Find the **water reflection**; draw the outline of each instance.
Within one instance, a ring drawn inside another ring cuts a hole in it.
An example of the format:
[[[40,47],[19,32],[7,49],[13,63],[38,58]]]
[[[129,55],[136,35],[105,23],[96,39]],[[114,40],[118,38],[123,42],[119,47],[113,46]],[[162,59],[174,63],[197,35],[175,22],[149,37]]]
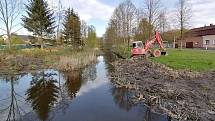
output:
[[[71,99],[75,98],[78,91],[80,90],[81,86],[82,74],[80,70],[78,71],[74,71],[69,73],[65,73],[64,75],[66,82],[65,81],[65,86],[69,96],[70,96]]]
[[[82,75],[82,83],[85,83],[89,81],[94,81],[96,78],[97,77],[96,64],[93,64],[91,65],[85,69],[83,70]]]
[[[16,93],[14,88],[15,84],[18,84],[18,80],[24,75],[5,75],[7,76],[3,76],[1,80],[7,82],[5,83],[9,84],[9,96],[6,98],[0,100],[4,102],[0,102],[0,103],[2,107],[3,103],[5,104],[3,109],[0,109],[0,113],[4,114],[3,120],[10,121],[14,121],[19,118],[20,118],[22,113],[24,113],[21,109],[21,107],[20,107],[18,102],[21,100],[18,98],[22,97],[20,95]]]
[[[119,88],[113,87],[112,90],[112,94],[114,98],[115,103],[121,108],[127,111],[128,111],[133,107],[135,106],[133,101],[132,100],[132,92],[125,88]]]
[[[56,75],[56,73],[46,73],[43,71],[41,72],[36,73],[31,82],[31,86],[27,91],[26,96],[27,94],[27,98],[26,100],[31,103],[32,107],[37,113],[39,117],[42,121],[44,121],[49,117],[48,115],[50,111],[50,110],[54,105],[57,101],[58,97],[59,89],[56,85],[57,84],[57,80],[53,78],[53,75]]]

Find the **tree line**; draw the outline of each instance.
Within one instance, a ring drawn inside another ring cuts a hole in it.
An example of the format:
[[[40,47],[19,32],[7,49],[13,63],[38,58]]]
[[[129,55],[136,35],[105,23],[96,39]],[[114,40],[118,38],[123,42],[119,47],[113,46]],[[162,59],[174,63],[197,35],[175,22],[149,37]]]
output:
[[[162,38],[167,41],[172,41],[175,37],[178,39],[183,39],[185,33],[189,24],[189,22],[191,18],[192,13],[191,12],[191,8],[189,0],[177,0],[177,2],[175,6],[176,9],[173,11],[168,11],[164,7],[161,0],[142,0],[143,7],[141,8],[137,8],[130,0],[126,0],[118,5],[118,7],[114,10],[113,14],[110,19],[109,22],[108,26],[104,35],[104,39],[106,40],[106,43],[117,45],[123,45],[127,44],[129,46],[130,41],[133,40],[137,40],[144,41],[149,39],[154,35],[154,31],[158,31],[162,34]],[[171,22],[169,21],[174,21],[174,23],[175,27],[171,28]],[[168,16],[167,12],[170,13],[174,13],[174,15]]]
[[[21,25],[30,32],[37,40],[37,41],[43,50],[45,44],[44,40],[48,38],[48,40],[52,40],[52,41],[56,40],[57,45],[70,45],[74,48],[79,48],[85,46],[91,47],[95,47],[96,41],[96,28],[92,25],[87,25],[86,21],[81,20],[79,15],[74,9],[70,8],[62,10],[58,10],[58,17],[56,14],[50,7],[46,0],[28,0],[28,3],[22,7],[23,2],[22,4],[21,0],[0,0],[0,19],[2,26],[0,28],[2,31],[6,32],[8,44],[8,47],[11,48],[11,42],[12,34],[20,30],[21,29],[15,30],[15,28],[21,23]],[[23,9],[25,10],[26,14],[21,16],[21,22],[20,21],[19,18]]]

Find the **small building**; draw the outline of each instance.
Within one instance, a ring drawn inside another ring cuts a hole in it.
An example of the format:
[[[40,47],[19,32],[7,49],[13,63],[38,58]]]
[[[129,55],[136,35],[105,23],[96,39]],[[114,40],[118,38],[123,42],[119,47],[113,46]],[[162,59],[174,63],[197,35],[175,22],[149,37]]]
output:
[[[6,35],[2,35],[2,38],[5,43],[8,43],[8,36]]]
[[[215,49],[215,25],[211,24],[210,26],[206,26],[198,28],[195,28],[190,30],[186,33],[185,34],[185,38],[182,40],[177,41],[176,46],[176,47],[180,47],[182,46],[184,48],[198,48]]]

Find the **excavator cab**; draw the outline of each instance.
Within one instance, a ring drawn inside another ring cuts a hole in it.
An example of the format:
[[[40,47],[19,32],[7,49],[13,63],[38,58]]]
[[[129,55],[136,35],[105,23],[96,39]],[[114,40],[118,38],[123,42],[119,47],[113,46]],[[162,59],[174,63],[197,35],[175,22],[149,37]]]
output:
[[[162,39],[159,32],[155,32],[155,36],[149,40],[148,39],[144,45],[142,41],[134,41],[132,44],[133,47],[131,52],[132,54],[132,56],[147,55],[149,54],[153,56],[154,57],[160,57],[162,55],[167,55],[166,50],[163,43]],[[161,49],[157,49],[153,47],[157,44],[158,44],[160,48]]]
[[[136,41],[132,43],[132,56],[134,56],[143,55],[144,53],[143,54],[144,45],[142,41]]]
[[[142,42],[143,41],[137,41],[132,43],[134,49],[135,48],[143,48],[144,46]]]

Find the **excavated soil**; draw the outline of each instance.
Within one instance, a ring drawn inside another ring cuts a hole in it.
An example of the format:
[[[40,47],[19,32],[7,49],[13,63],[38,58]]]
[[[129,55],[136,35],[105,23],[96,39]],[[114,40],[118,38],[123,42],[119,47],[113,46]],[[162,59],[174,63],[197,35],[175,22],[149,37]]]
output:
[[[176,71],[169,68],[161,64],[154,63],[149,60],[141,58],[137,58],[128,60],[122,59],[112,63],[115,71],[111,75],[114,84],[118,87],[124,87],[134,92],[135,92],[135,98],[132,99],[135,103],[142,102],[151,107],[152,110],[159,113],[163,113],[167,114],[170,118],[170,120],[176,120],[187,121],[185,120],[194,121],[215,121],[215,71],[213,72],[202,73],[186,71],[187,70],[180,71]]]

